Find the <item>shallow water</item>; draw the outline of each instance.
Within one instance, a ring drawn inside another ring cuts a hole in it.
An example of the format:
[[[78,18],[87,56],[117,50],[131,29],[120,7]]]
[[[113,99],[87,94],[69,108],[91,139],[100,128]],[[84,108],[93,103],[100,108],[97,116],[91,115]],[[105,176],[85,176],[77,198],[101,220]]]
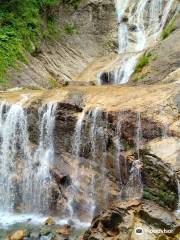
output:
[[[27,230],[27,232],[33,232],[37,231],[40,232],[41,228],[42,228],[46,225],[43,224],[48,217],[43,215],[37,214],[19,214],[0,212],[0,240],[4,240],[8,235],[18,230],[23,229]],[[52,230],[56,227],[64,226],[66,224],[72,223],[72,232],[70,236],[70,240],[80,239],[79,238],[79,236],[90,226],[90,222],[82,222],[77,219],[71,219],[73,220],[67,219],[62,219],[57,217],[53,217],[54,221],[55,221],[55,225],[49,226],[50,230],[52,226]]]

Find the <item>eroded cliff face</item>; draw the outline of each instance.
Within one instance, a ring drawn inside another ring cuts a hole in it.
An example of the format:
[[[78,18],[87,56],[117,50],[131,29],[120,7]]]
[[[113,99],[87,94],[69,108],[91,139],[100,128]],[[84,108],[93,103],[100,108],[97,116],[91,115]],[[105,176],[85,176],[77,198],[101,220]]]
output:
[[[41,48],[30,57],[27,66],[20,63],[21,67],[19,72],[12,69],[7,74],[13,86],[53,88],[52,90],[36,90],[24,89],[1,92],[0,96],[2,117],[0,121],[2,127],[12,106],[21,106],[16,110],[20,111],[21,115],[27,117],[27,140],[31,155],[27,165],[28,151],[23,153],[18,140],[24,141],[24,135],[10,134],[8,140],[10,145],[13,140],[14,148],[8,147],[13,155],[16,151],[16,156],[12,159],[5,155],[7,161],[12,160],[13,164],[8,173],[13,173],[9,178],[14,190],[11,207],[16,211],[24,212],[34,210],[34,206],[39,207],[38,211],[73,220],[90,221],[94,218],[90,227],[81,238],[85,240],[115,239],[179,239],[179,217],[176,211],[180,206],[178,183],[180,182],[180,154],[179,150],[180,126],[179,116],[180,112],[179,35],[179,17],[177,13],[176,28],[169,37],[142,51],[151,53],[153,59],[139,71],[133,74],[128,84],[121,86],[96,86],[98,73],[102,72],[106,81],[110,73],[117,67],[123,56],[117,53],[118,49],[117,34],[118,24],[114,1],[106,0],[83,0],[77,10],[64,6],[55,13],[59,18],[59,29],[64,29],[67,24],[74,23],[75,31],[71,36],[62,31],[56,42],[43,42]],[[44,183],[48,183],[47,189],[39,191],[36,185],[36,199],[26,204],[26,197],[35,195],[32,190],[34,186],[38,181],[38,177]],[[31,192],[24,197],[21,187],[26,188],[27,176],[29,177]],[[142,227],[145,235],[136,235],[136,227]],[[167,229],[172,231],[161,233],[157,232],[151,233],[152,230]],[[177,1],[175,1],[169,16],[176,12]],[[131,24],[130,28],[132,37],[135,30]],[[46,205],[41,207],[40,202],[36,203],[40,199]],[[25,176],[24,172],[29,173],[30,168],[33,174]],[[6,137],[0,132],[1,139]],[[130,43],[134,45],[133,36]],[[124,21],[129,21],[124,15]],[[26,126],[26,121],[24,121],[22,126]]]
[[[53,214],[69,217],[72,206],[74,215],[83,221],[91,218],[90,207],[94,206],[93,215],[101,214],[93,220],[91,228],[84,234],[84,239],[107,239],[118,239],[122,235],[123,223],[129,222],[124,233],[124,240],[128,236],[135,240],[134,230],[138,225],[146,229],[150,227],[163,229],[167,227],[174,231],[169,235],[163,235],[176,238],[178,231],[178,223],[173,213],[178,207],[178,190],[177,179],[179,179],[179,151],[178,144],[180,135],[179,128],[179,82],[163,85],[136,87],[102,87],[104,92],[98,87],[66,87],[55,90],[44,91],[38,90],[2,93],[0,98],[12,104],[24,99],[23,106],[27,112],[29,139],[33,149],[37,148],[40,131],[39,109],[45,104],[53,102],[57,104],[55,112],[55,122],[53,134],[54,138],[53,143],[55,156],[53,162],[49,166],[49,171],[52,177],[49,195],[50,200],[49,211]],[[121,209],[122,200],[129,200],[129,205]],[[77,135],[77,122],[81,119],[80,135]],[[21,210],[21,205],[17,198],[16,207]],[[75,192],[72,192],[71,186],[78,186]],[[133,199],[143,199],[134,205]],[[35,169],[40,163],[33,162]],[[139,162],[134,167],[133,164],[138,158]],[[151,239],[156,239],[157,235],[151,235]],[[164,215],[168,216],[168,224]],[[78,178],[79,185],[75,185]],[[109,210],[101,212],[104,208]],[[92,186],[92,175],[94,180]],[[94,193],[92,197],[91,190]]]
[[[56,41],[43,41],[40,47],[33,55],[28,56],[30,62],[26,65],[20,63],[20,70],[18,71],[10,70],[7,76],[13,86],[38,87],[42,87],[46,88],[56,86],[75,79],[87,66],[97,58],[107,55],[113,52],[117,49],[117,27],[115,7],[113,1],[109,0],[98,1],[94,0],[79,1],[81,2],[77,10],[65,4],[56,10],[54,14],[58,21],[58,26],[60,34]],[[73,25],[74,30],[72,34],[67,32],[64,28]]]
[[[54,41],[42,41],[41,45],[39,49],[35,49],[34,54],[28,55],[29,63],[25,64],[19,63],[19,70],[10,69],[7,74],[7,77],[10,81],[10,86],[51,88],[60,86],[64,84],[91,85],[97,84],[97,77],[99,73],[104,73],[107,79],[107,74],[119,68],[125,55],[131,54],[133,53],[118,54],[118,27],[117,12],[114,1],[104,0],[90,0],[81,1],[77,10],[66,5],[63,5],[53,13],[58,20],[58,27],[60,31],[59,37]],[[176,19],[173,27],[174,31],[166,39],[157,41],[147,46],[141,53],[150,52],[152,56],[152,60],[139,71],[134,74],[131,78],[129,84],[150,84],[162,81],[173,81],[179,78],[178,70],[179,66],[179,24],[178,1],[174,1],[167,22],[168,23],[174,14]],[[130,44],[133,46],[135,42],[135,31],[133,24],[129,24]],[[73,33],[69,34],[65,30],[67,26],[73,26]],[[128,16],[128,12],[131,7],[131,3],[125,14],[124,18]],[[148,16],[144,19],[148,22]]]

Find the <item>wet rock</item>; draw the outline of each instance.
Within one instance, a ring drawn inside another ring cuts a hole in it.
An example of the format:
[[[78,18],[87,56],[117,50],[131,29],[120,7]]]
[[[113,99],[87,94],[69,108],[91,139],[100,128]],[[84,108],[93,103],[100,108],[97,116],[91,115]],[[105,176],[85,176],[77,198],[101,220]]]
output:
[[[67,225],[62,226],[64,227],[58,227],[60,228],[56,229],[56,233],[64,236],[67,237],[70,235],[71,231],[71,226],[67,224]]]
[[[129,30],[132,31],[137,31],[137,26],[135,25],[131,25],[130,27],[129,25]]]
[[[167,207],[174,210],[177,208],[178,202],[178,191],[176,178],[175,174],[169,165],[164,163],[161,159],[156,156],[151,154],[146,151],[141,151],[143,164],[142,173],[142,180],[144,184],[144,198],[155,202],[162,206],[167,208]]]
[[[55,240],[55,236],[51,233],[49,235],[45,236],[41,236],[40,239],[41,240]]]
[[[71,180],[70,176],[62,175],[58,172],[59,171],[54,168],[52,168],[51,167],[50,172],[55,181],[58,185],[63,185],[61,186],[66,187],[70,185],[71,184]]]
[[[107,210],[100,212],[102,213],[93,219],[91,226],[85,233],[82,240],[87,240],[98,239],[96,240],[105,239],[113,240],[126,239],[137,239],[137,235],[135,233],[136,228],[142,229],[142,239],[157,239],[158,234],[153,234],[147,235],[146,232],[159,229],[169,229],[172,231],[167,231],[167,234],[165,233],[162,234],[163,239],[169,239],[169,232],[171,232],[171,236],[176,236],[179,228],[179,225],[175,217],[171,212],[164,209],[153,203],[148,201],[144,202],[132,201],[123,203],[121,202],[116,202],[113,207]],[[178,239],[177,237],[173,239]],[[116,216],[115,218],[112,216]]]
[[[128,22],[128,16],[123,16],[122,18],[122,22]]]
[[[46,225],[50,226],[55,224],[55,223],[54,219],[50,216],[51,217],[48,217],[44,223],[44,225]]]
[[[9,240],[23,240],[25,236],[25,231],[23,230],[19,230],[17,231],[10,236]]]
[[[41,236],[40,235],[39,231],[32,231],[30,234],[30,239],[36,240],[37,239]]]

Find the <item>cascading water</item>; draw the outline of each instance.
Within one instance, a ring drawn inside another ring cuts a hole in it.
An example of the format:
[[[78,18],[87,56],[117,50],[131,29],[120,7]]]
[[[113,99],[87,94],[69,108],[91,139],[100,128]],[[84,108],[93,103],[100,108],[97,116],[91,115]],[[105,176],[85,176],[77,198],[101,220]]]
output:
[[[84,206],[80,206],[85,210],[83,211],[88,212],[88,218],[91,219],[94,215],[96,204],[96,197],[95,199],[96,191],[96,182],[93,164],[96,162],[99,152],[101,152],[101,177],[100,184],[105,184],[105,178],[106,170],[105,172],[106,166],[106,146],[104,133],[105,125],[103,130],[101,126],[102,118],[102,113],[101,109],[97,108],[93,108],[87,112],[82,112],[76,124],[75,131],[73,139],[73,153],[77,161],[78,161],[75,173],[73,177],[73,183],[70,188],[71,195],[68,202],[68,207],[70,214],[71,218],[77,217],[76,206],[75,202],[77,195],[79,192],[81,187],[83,188],[84,181],[86,177],[86,172],[88,172],[89,178],[88,182],[86,184],[84,191],[81,193],[83,198],[85,201]],[[90,146],[89,153],[89,158],[88,162],[82,155],[88,150],[84,149],[89,145]],[[108,196],[104,193],[103,197],[103,201],[106,203]],[[99,149],[99,140],[101,142],[101,146]]]
[[[70,191],[69,189],[70,194],[67,205],[68,207],[69,212],[69,216],[71,219],[73,218],[75,213],[74,204],[75,198],[80,186],[80,181],[81,181],[79,172],[80,170],[80,154],[82,142],[82,138],[81,138],[83,123],[85,117],[85,113],[84,110],[78,119],[78,120],[75,127],[75,132],[73,137],[72,152],[75,157],[76,162],[77,166],[75,170],[75,173],[73,177],[73,183],[70,187]]]
[[[24,174],[23,191],[23,198],[25,205],[26,212],[27,211],[33,210],[46,212],[49,208],[50,196],[50,184],[51,176],[49,170],[53,163],[54,157],[53,134],[55,119],[56,104],[50,103],[42,107],[39,111],[39,119],[41,119],[40,124],[40,134],[39,143],[38,147],[32,155],[32,159],[26,163]]]
[[[0,207],[2,211],[12,211],[16,207],[18,194],[22,192],[21,179],[19,176],[19,172],[21,171],[20,160],[16,162],[16,158],[19,159],[21,158],[26,159],[28,158],[28,143],[27,124],[27,120],[26,115],[21,105],[16,104],[10,105],[6,103],[1,103],[0,110],[0,137],[1,141],[0,152],[0,163],[1,167],[0,176]]]
[[[115,150],[115,154],[114,165],[116,178],[118,179],[119,183],[120,186],[122,184],[121,167],[122,167],[121,160],[121,152],[123,148],[123,146],[121,140],[121,116],[118,116],[117,124],[116,129],[116,134],[117,134],[114,140]]]
[[[179,199],[179,202],[178,202],[178,210],[177,210],[178,214],[180,215],[180,181],[178,180],[177,182],[178,182],[178,199]],[[180,216],[179,217],[180,217]]]
[[[168,0],[170,1],[162,0],[151,0],[153,1],[145,0],[137,0],[133,1],[127,0],[115,0],[116,9],[118,22],[118,39],[119,47],[118,51],[120,55],[125,54],[122,58],[119,68],[111,72],[111,82],[115,84],[122,84],[127,83],[134,70],[137,60],[139,56],[144,49],[151,44],[156,41],[159,35],[163,29],[168,19],[169,14],[171,10],[174,0]],[[101,80],[101,74],[98,74],[98,84],[103,84]]]
[[[140,153],[140,149],[142,141],[142,132],[141,121],[141,117],[140,113],[137,113],[136,129],[135,140],[135,144],[137,156],[137,157],[138,158],[133,161],[128,182],[122,191],[126,199],[139,199],[142,197],[143,191],[143,184],[141,178],[141,164]]]
[[[48,196],[49,190],[48,185],[50,177],[49,168],[52,163],[54,157],[53,140],[53,133],[55,117],[56,104],[49,104],[41,109],[40,115],[42,115],[40,129],[40,137],[39,144],[34,153],[30,146],[28,135],[27,115],[20,102],[19,103],[10,105],[6,103],[1,103],[0,108],[0,138],[1,142],[0,151],[0,204],[1,212],[12,212],[17,210],[26,213],[34,211],[36,212],[43,211],[48,211]]]

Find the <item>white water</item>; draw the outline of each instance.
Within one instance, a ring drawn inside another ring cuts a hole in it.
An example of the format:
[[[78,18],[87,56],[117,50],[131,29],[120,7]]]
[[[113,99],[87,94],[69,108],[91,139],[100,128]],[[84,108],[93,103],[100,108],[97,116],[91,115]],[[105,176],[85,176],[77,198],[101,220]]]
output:
[[[140,150],[142,143],[142,132],[141,119],[141,115],[139,111],[137,114],[137,122],[136,126],[137,124],[136,137],[136,145],[137,159],[140,159]]]
[[[70,187],[69,192],[69,198],[67,204],[67,205],[69,212],[69,218],[72,219],[73,219],[76,212],[74,208],[74,203],[76,195],[77,194],[80,187],[81,178],[80,173],[80,154],[82,142],[82,137],[81,139],[83,123],[85,116],[85,112],[84,110],[78,119],[75,128],[74,136],[73,137],[72,152],[75,157],[76,162],[77,166],[74,174],[72,177],[73,179],[73,183]]]
[[[77,197],[80,193],[80,189],[85,189],[81,193],[82,197],[85,201],[81,208],[85,212],[88,219],[92,219],[94,215],[96,206],[96,194],[100,194],[96,192],[96,189],[95,168],[94,164],[97,160],[99,156],[99,152],[101,152],[100,171],[101,171],[100,180],[99,184],[103,187],[108,187],[105,180],[106,170],[106,155],[105,130],[106,132],[105,120],[101,127],[102,119],[102,111],[97,107],[86,112],[82,112],[77,121],[74,133],[73,142],[73,154],[75,157],[77,166],[73,178],[73,183],[70,188],[70,197],[68,203],[68,207],[70,218],[73,219],[78,215],[75,202]],[[108,196],[106,191],[102,191],[103,193],[101,196],[105,204],[106,204],[108,200]],[[88,144],[90,148],[88,155],[88,163],[83,154]]]
[[[122,184],[121,167],[122,167],[121,160],[121,152],[123,148],[122,142],[121,137],[122,139],[121,132],[122,125],[121,120],[121,115],[118,116],[118,117],[116,129],[116,136],[114,140],[115,150],[115,154],[114,165],[115,173],[116,177],[120,184]]]
[[[26,212],[34,210],[35,211],[40,211],[47,212],[49,208],[50,197],[49,192],[50,194],[50,184],[51,176],[49,170],[50,166],[52,166],[54,158],[53,135],[54,126],[55,122],[55,118],[56,104],[49,103],[49,104],[44,106],[39,110],[40,128],[40,133],[39,144],[37,148],[30,158],[26,163],[24,172],[23,191],[23,201],[25,204],[25,208]]]
[[[1,141],[0,152],[0,170],[1,168],[0,175],[0,208],[3,212],[4,210],[11,211],[15,207],[17,198],[16,193],[22,191],[21,186],[21,178],[17,175],[20,170],[19,162],[15,162],[15,158],[19,158],[21,157],[25,159],[28,157],[28,144],[27,123],[27,119],[23,109],[21,105],[16,104],[12,105],[9,105],[4,102],[0,106],[0,137]]]
[[[178,179],[177,183],[178,181],[178,195],[179,199],[177,212],[180,214],[180,181]]]
[[[27,115],[21,104],[27,98],[23,97],[23,101],[19,101],[17,104],[10,105],[4,102],[0,104],[0,142],[1,140],[0,150],[0,212],[6,216],[9,214],[13,216],[13,211],[21,208],[21,211],[26,213],[31,212],[48,211],[48,192],[49,194],[48,184],[50,180],[49,168],[53,161],[54,156],[53,141],[53,132],[55,117],[56,104],[49,104],[43,108],[40,114],[41,121],[39,145],[35,151],[30,147],[29,141],[27,119]]]
[[[42,225],[48,217],[48,215],[46,216],[41,214],[25,213],[16,213],[16,214],[8,212],[0,212],[0,228],[9,228],[9,226],[19,223],[27,223],[33,225]],[[73,223],[75,224],[73,225],[76,229],[81,228],[79,229],[85,228],[87,228],[91,225],[90,224],[89,222],[82,222],[77,219],[75,219]],[[53,217],[53,218],[56,223],[56,224],[63,225],[67,224],[69,223],[69,219],[63,219],[55,217]]]
[[[168,19],[174,0],[151,0],[153,1],[145,0],[136,0],[132,1],[128,0],[115,0],[118,24],[118,39],[119,47],[118,52],[122,55],[122,59],[119,68],[112,71],[112,76],[114,84],[122,84],[127,83],[134,70],[137,60],[142,51],[147,47],[152,44],[156,42]],[[98,84],[102,84],[102,80],[98,80]],[[123,58],[123,54],[126,53],[126,54]]]

